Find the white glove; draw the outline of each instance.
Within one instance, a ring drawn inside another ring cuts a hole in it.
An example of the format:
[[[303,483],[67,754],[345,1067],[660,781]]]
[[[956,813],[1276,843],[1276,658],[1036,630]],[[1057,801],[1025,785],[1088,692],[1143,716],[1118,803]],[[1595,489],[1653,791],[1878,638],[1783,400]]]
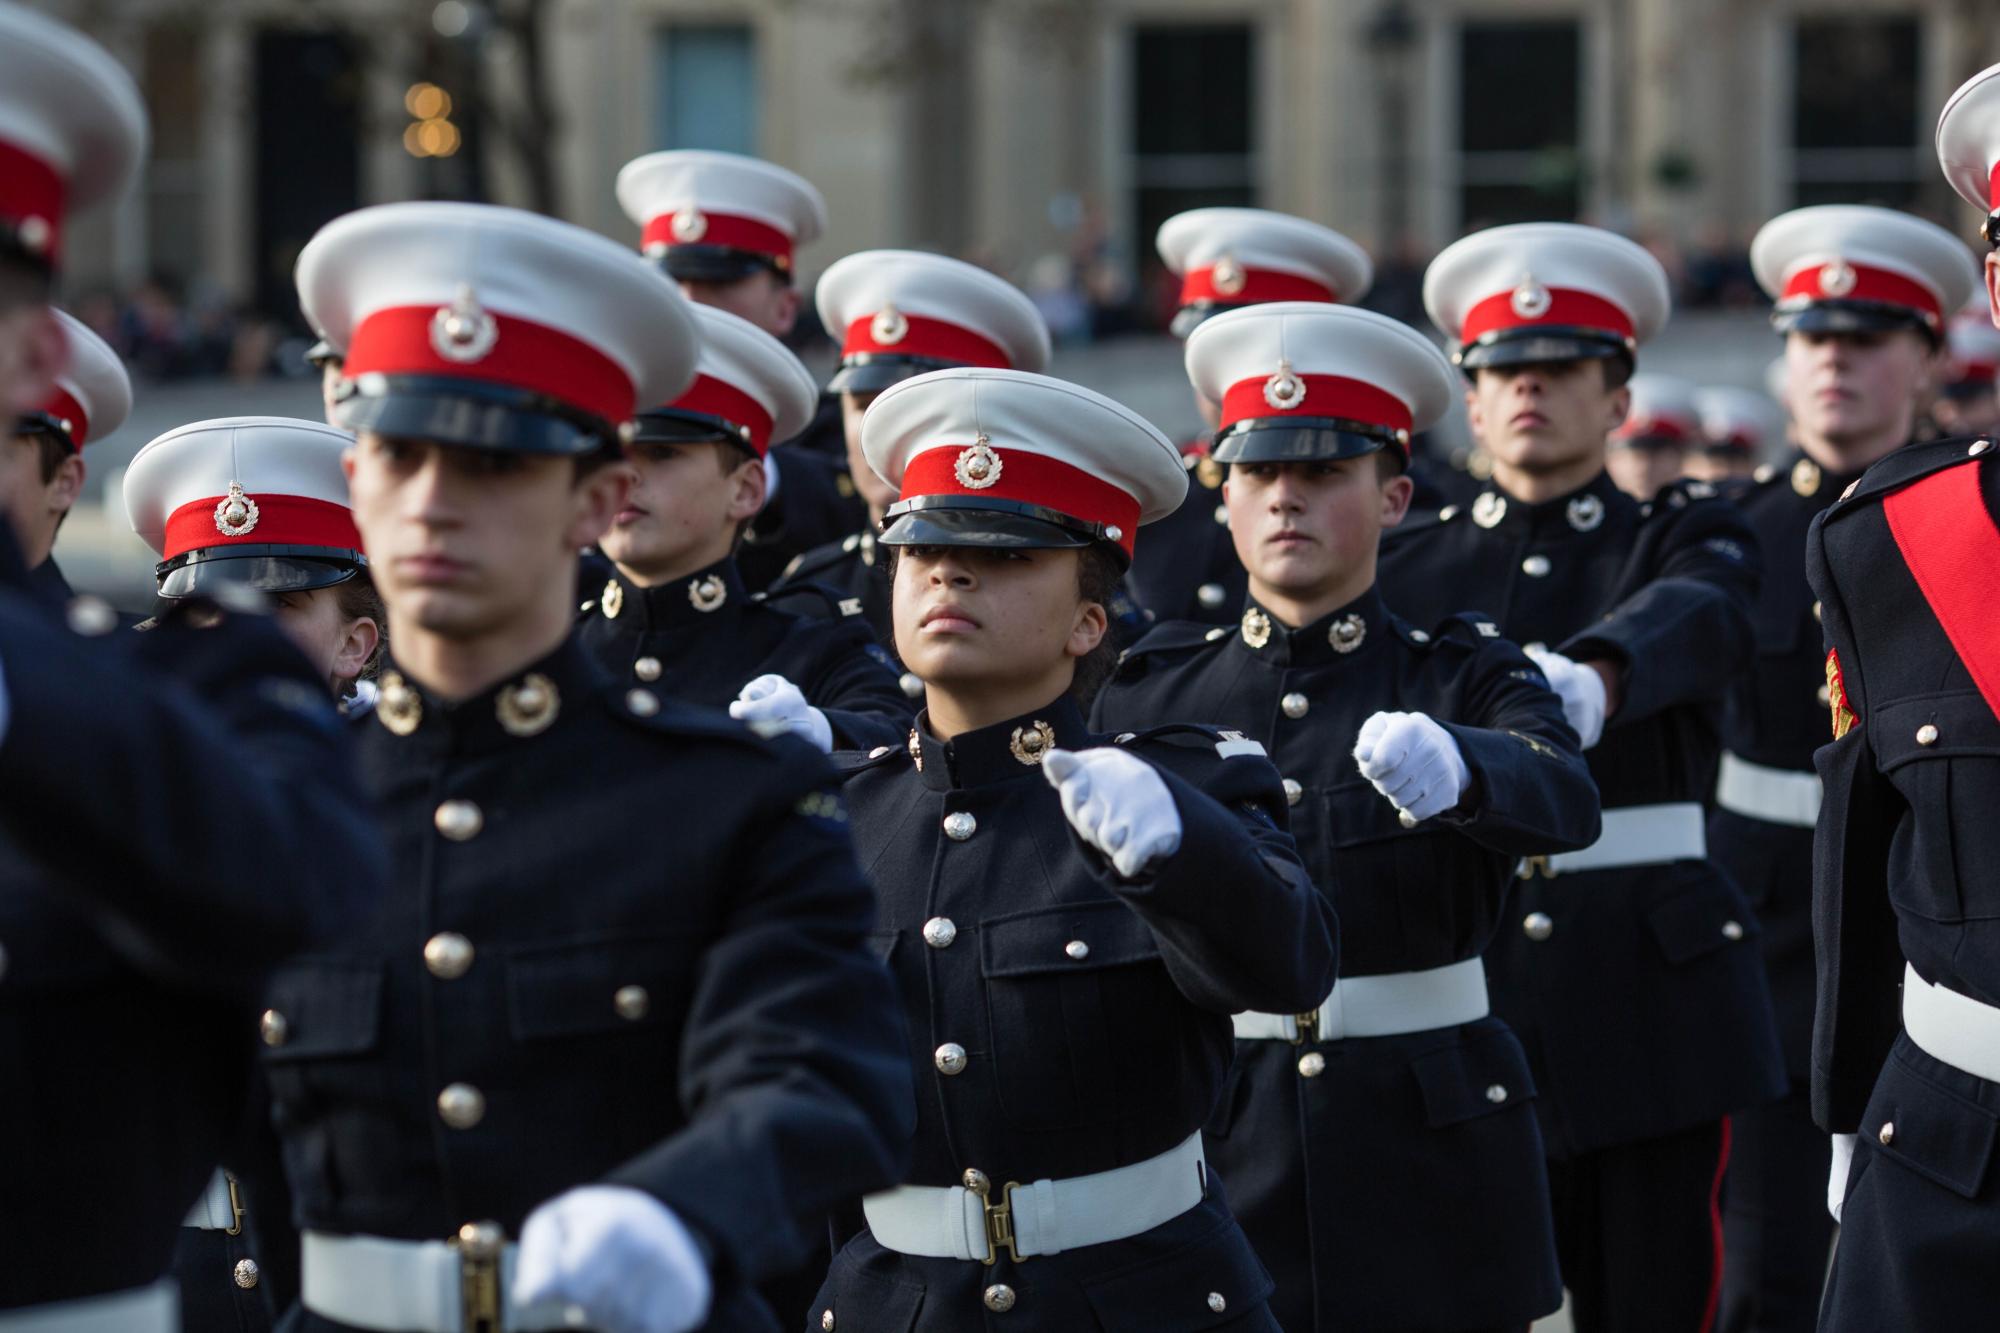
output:
[[[712,1282],[696,1242],[676,1215],[656,1199],[633,1188],[600,1185],[575,1188],[535,1208],[523,1226],[511,1298],[521,1306],[573,1306],[571,1323],[609,1333],[687,1333],[706,1322],[712,1298]]]
[[[1114,747],[1100,747],[1078,752],[1052,748],[1042,762],[1043,773],[1058,791],[1066,818],[1085,841],[1106,855],[1123,878],[1135,878],[1155,859],[1169,857],[1179,849],[1183,827],[1171,794],[1154,768],[1134,755]]]
[[[1528,647],[1525,653],[1542,671],[1561,700],[1566,720],[1578,734],[1582,749],[1588,750],[1597,744],[1602,735],[1607,705],[1604,683],[1596,671],[1559,654],[1543,648]]]
[[[1857,1135],[1850,1133],[1831,1135],[1832,1160],[1827,1186],[1827,1207],[1834,1221],[1840,1223]]]
[[[765,674],[754,679],[744,686],[739,695],[727,708],[730,716],[741,721],[779,726],[809,742],[823,753],[830,753],[833,747],[833,737],[830,723],[822,711],[810,705],[798,687],[780,674]]]
[[[1406,827],[1456,807],[1472,778],[1456,740],[1438,723],[1423,713],[1377,712],[1364,721],[1353,753],[1362,775],[1397,808]]]

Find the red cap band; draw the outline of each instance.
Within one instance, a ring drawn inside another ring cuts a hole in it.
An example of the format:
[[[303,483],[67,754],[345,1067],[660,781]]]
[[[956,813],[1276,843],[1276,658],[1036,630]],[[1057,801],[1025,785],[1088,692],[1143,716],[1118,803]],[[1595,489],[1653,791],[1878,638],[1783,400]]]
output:
[[[1283,375],[1241,380],[1225,390],[1219,428],[1226,428],[1240,421],[1291,417],[1344,418],[1394,430],[1411,430],[1413,418],[1408,405],[1392,394],[1366,382],[1342,376],[1311,374],[1290,376],[1305,392],[1289,407],[1274,406],[1271,396],[1286,402],[1285,386],[1273,386]]]
[[[1180,295],[1180,305],[1187,306],[1204,303],[1255,304],[1283,301],[1297,301],[1337,303],[1337,294],[1330,288],[1312,279],[1286,272],[1245,268],[1232,275],[1226,291],[1216,285],[1216,267],[1211,266],[1190,270],[1184,277]]]
[[[66,191],[66,180],[50,163],[15,145],[0,139],[0,217],[17,227],[31,219],[37,219],[47,227],[45,243],[37,247],[42,255],[52,262],[59,258]]]
[[[384,309],[371,314],[355,329],[343,366],[343,379],[351,381],[370,373],[444,376],[539,392],[616,425],[633,416],[636,389],[626,371],[596,348],[571,335],[534,322],[488,311],[498,333],[489,351],[475,361],[455,361],[438,354],[433,339],[433,322],[441,307],[427,305]]]
[[[1605,331],[1624,339],[1634,338],[1635,329],[1630,315],[1614,303],[1590,292],[1559,288],[1546,290],[1547,306],[1534,316],[1523,315],[1516,307],[1516,290],[1498,293],[1475,304],[1465,315],[1460,335],[1461,342],[1470,345],[1488,333],[1505,329],[1542,326],[1580,327]]]
[[[1779,300],[1780,308],[1836,299],[1873,302],[1908,308],[1922,315],[1934,327],[1941,321],[1943,312],[1937,298],[1922,284],[1895,272],[1867,265],[1849,264],[1837,260],[1802,268],[1788,279]]]
[[[960,326],[930,317],[898,314],[894,322],[902,331],[892,343],[879,340],[874,326],[881,316],[865,316],[851,322],[844,333],[842,357],[865,353],[914,356],[985,368],[1012,369],[1012,359],[996,344],[981,335]]]
[[[1989,206],[1992,211],[2000,212],[2000,161],[1996,161],[1991,171],[1989,179]]]
[[[692,212],[699,221],[699,233],[681,237],[675,231],[675,219],[682,214],[671,212],[652,218],[642,230],[641,249],[649,252],[658,246],[707,245],[767,255],[779,261],[780,266],[789,270],[793,257],[793,239],[776,227],[747,217],[700,212]]]
[[[80,451],[87,441],[89,427],[88,414],[80,403],[58,385],[38,409],[60,421],[68,421],[70,440],[74,448]]]
[[[732,384],[701,373],[687,392],[673,402],[669,407],[718,417],[734,425],[749,427],[748,441],[761,458],[770,446],[774,420],[762,404]]]
[[[899,499],[938,495],[963,495],[1038,505],[1082,521],[1120,528],[1117,543],[1130,557],[1141,513],[1138,498],[1069,463],[1034,452],[991,448],[999,463],[997,478],[982,488],[967,487],[957,476],[959,458],[975,446],[946,446],[929,448],[912,459],[904,471]]]
[[[1660,416],[1632,415],[1626,420],[1615,433],[1616,438],[1626,439],[1644,437],[1675,441],[1690,440],[1696,433],[1690,424],[1675,418]]]
[[[348,506],[308,497],[252,494],[246,497],[257,505],[256,523],[234,538],[217,527],[216,510],[228,497],[210,497],[183,504],[169,515],[165,526],[163,559],[171,560],[189,551],[236,545],[277,545],[362,550],[361,541]]]

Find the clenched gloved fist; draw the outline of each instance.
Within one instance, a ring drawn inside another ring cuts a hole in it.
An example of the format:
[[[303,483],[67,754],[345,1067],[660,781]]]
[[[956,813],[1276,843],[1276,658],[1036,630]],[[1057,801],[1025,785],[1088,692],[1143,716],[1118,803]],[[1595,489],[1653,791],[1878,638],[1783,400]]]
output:
[[[833,737],[830,723],[823,712],[809,704],[799,688],[782,675],[766,674],[754,679],[744,686],[738,697],[727,707],[731,717],[750,723],[764,723],[779,726],[812,744],[824,754],[833,749]]]
[[[1606,716],[1607,700],[1603,681],[1596,671],[1560,654],[1538,647],[1528,647],[1525,653],[1543,672],[1552,688],[1561,699],[1566,720],[1579,737],[1582,749],[1588,750],[1596,745],[1601,738]]]
[[[1152,861],[1170,856],[1179,848],[1183,830],[1179,813],[1163,780],[1153,767],[1130,753],[1112,746],[1078,751],[1051,749],[1042,762],[1044,774],[1060,795],[1063,812],[1080,837],[1107,856],[1122,878],[1136,878]]]
[[[1423,713],[1376,712],[1363,723],[1353,752],[1361,773],[1399,810],[1406,827],[1456,807],[1472,778],[1456,740],[1438,723]]]
[[[613,1333],[687,1333],[707,1322],[712,1296],[711,1278],[696,1242],[675,1213],[650,1195],[628,1187],[599,1185],[575,1188],[533,1210],[523,1227],[511,1298],[519,1305],[572,1306],[582,1313],[579,1325]]]

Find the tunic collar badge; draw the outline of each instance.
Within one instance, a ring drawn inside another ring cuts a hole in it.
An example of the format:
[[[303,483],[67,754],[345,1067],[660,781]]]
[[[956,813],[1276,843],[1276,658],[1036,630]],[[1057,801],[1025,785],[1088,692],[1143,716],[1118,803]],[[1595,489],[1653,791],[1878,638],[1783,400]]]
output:
[[[1483,529],[1492,529],[1504,518],[1507,506],[1505,499],[1495,492],[1487,491],[1481,493],[1474,501],[1471,508],[1471,515],[1475,523]]]
[[[408,736],[418,728],[422,719],[422,697],[397,671],[384,672],[379,682],[374,712],[378,721],[395,735]]]
[[[1350,614],[1333,622],[1329,629],[1329,641],[1335,652],[1343,654],[1352,653],[1362,646],[1366,636],[1366,621],[1358,614]]]
[[[1272,630],[1271,618],[1259,608],[1253,606],[1246,609],[1241,620],[1240,631],[1243,641],[1253,649],[1261,649],[1268,643]]]
[[[1802,497],[1812,497],[1817,493],[1823,482],[1822,469],[1810,459],[1802,458],[1795,463],[1791,473],[1791,485],[1795,492]]]
[[[1056,737],[1053,727],[1045,721],[1039,719],[1027,726],[1017,727],[1013,730],[1010,741],[1010,751],[1015,759],[1024,765],[1033,766],[1041,764],[1047,753],[1056,746]]]
[[[1579,532],[1590,532],[1601,526],[1605,513],[1605,506],[1601,498],[1594,494],[1583,494],[1572,498],[1566,508],[1565,515],[1570,527]]]
[[[615,579],[610,579],[607,583],[600,597],[600,608],[606,618],[617,618],[622,610],[625,596],[623,586]]]
[[[728,594],[727,583],[720,577],[713,574],[689,581],[688,596],[695,609],[705,613],[715,611],[726,602]]]
[[[496,715],[503,729],[515,737],[530,737],[546,730],[556,719],[560,710],[560,696],[554,682],[541,673],[531,672],[516,682],[502,689],[496,699]]]

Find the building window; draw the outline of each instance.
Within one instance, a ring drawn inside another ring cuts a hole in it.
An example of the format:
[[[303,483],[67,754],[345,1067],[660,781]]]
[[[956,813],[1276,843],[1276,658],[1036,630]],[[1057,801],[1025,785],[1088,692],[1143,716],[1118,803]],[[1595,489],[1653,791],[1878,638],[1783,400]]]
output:
[[[1248,24],[1140,25],[1133,30],[1131,126],[1133,207],[1131,245],[1142,275],[1141,292],[1156,293],[1164,280],[1154,245],[1155,232],[1166,218],[1188,209],[1213,206],[1247,206],[1255,203],[1253,36]]]
[[[1863,202],[1895,207],[1912,207],[1935,167],[1919,112],[1920,31],[1915,17],[1815,17],[1798,20],[1792,46],[1794,88],[1791,129],[1794,203],[1798,206],[1836,202]]]
[[[674,24],[663,29],[656,39],[654,136],[656,147],[711,149],[753,155],[758,152],[758,93],[754,33],[748,24]]]
[[[1523,22],[1468,22],[1461,28],[1458,66],[1461,230],[1522,221],[1572,219],[1580,212],[1583,178],[1580,138],[1582,86],[1581,34],[1575,21],[1527,21]]]

